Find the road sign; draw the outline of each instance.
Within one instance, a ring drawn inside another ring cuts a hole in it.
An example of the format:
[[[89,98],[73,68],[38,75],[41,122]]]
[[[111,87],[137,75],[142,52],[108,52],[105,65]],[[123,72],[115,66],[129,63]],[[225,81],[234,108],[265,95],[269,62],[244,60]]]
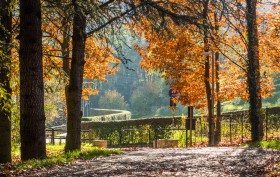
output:
[[[175,92],[174,93],[171,87],[169,90],[169,96],[173,98],[174,98],[178,97],[179,93],[177,91]]]

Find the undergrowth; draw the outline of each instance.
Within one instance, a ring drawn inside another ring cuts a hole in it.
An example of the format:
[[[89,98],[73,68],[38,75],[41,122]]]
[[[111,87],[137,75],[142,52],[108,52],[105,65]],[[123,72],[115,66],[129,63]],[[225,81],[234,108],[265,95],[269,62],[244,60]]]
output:
[[[252,142],[244,144],[244,146],[249,147],[259,147],[268,148],[280,150],[280,140],[272,140],[270,141],[260,141],[252,143]]]

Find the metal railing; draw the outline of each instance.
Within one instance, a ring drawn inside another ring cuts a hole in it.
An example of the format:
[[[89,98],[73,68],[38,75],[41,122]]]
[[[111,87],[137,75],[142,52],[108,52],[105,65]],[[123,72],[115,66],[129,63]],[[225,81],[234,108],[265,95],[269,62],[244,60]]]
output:
[[[208,142],[208,127],[207,116],[196,117],[196,121],[195,130],[193,130],[192,138],[190,138],[190,134],[186,126],[182,125],[176,128],[171,125],[166,128],[159,127],[137,128],[133,128],[133,126],[126,128],[111,130],[113,131],[103,133],[101,130],[82,130],[81,135],[82,142],[91,142],[91,140],[98,139],[107,140],[108,144],[108,147],[126,147],[137,146],[148,147],[152,146],[152,142],[157,139],[180,138],[182,146],[203,144]],[[241,112],[224,114],[220,117],[221,121],[221,138],[222,142],[226,141],[229,145],[236,143],[242,143],[250,139],[250,131],[251,127],[248,114],[248,111],[239,111]],[[275,139],[280,139],[280,109],[269,108],[264,110],[263,118],[264,136],[264,140]],[[47,143],[64,143],[66,138],[66,132],[65,128],[55,127],[46,130],[47,138]],[[134,127],[142,127],[137,125]],[[98,133],[94,132],[98,131]]]

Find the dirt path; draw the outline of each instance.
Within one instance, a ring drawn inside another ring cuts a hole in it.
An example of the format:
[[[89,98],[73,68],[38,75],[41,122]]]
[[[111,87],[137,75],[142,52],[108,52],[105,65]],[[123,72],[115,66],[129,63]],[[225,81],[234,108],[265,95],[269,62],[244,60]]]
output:
[[[185,149],[181,148],[173,149],[144,149],[137,151],[132,151],[119,155],[115,155],[104,158],[100,158],[84,161],[76,161],[72,163],[54,167],[50,169],[43,169],[26,172],[20,176],[33,176],[52,177],[56,176],[65,177],[78,176],[82,177],[95,176],[105,177],[106,176],[123,176],[127,177],[138,176],[171,176],[210,177],[231,177],[251,177],[263,176],[265,167],[271,162],[272,158],[276,157],[280,155],[279,151],[265,150],[256,148],[224,147],[206,147],[204,148],[191,148]]]

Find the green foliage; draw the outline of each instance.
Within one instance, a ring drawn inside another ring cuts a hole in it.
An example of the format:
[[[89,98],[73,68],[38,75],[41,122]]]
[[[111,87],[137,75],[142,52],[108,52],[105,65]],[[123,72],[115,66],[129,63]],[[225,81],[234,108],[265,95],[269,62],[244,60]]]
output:
[[[268,148],[280,150],[280,141],[278,140],[273,140],[269,141],[262,141],[251,143],[242,144],[244,145],[242,146],[249,147],[257,147]]]
[[[173,122],[173,118],[149,118],[145,119],[139,119],[120,121],[97,122],[83,122],[82,129],[89,130],[89,129],[93,130],[93,138],[100,139],[108,140],[108,145],[114,146],[119,144],[120,140],[120,134],[122,137],[122,143],[129,143],[133,141],[133,143],[139,143],[143,142],[148,143],[149,132],[145,129],[150,129],[150,133],[151,141],[155,136],[155,132],[157,128],[169,128]],[[170,132],[158,131],[158,137],[165,137]],[[176,125],[181,125],[181,118],[177,117],[176,116],[175,121]],[[125,130],[123,129],[129,130],[133,129],[133,131],[124,131],[120,132],[120,130]],[[137,129],[141,129],[143,130],[135,130]]]
[[[60,82],[63,82],[61,81],[57,78],[53,77],[51,80],[47,81],[45,81],[44,85],[45,89],[44,96],[44,111],[45,109],[46,122],[47,124],[54,120],[54,119],[59,117],[59,110],[60,110],[64,111],[65,103],[61,95],[64,90],[64,86],[66,86]]]
[[[168,106],[163,106],[159,108],[158,108],[155,113],[154,116],[157,117],[168,116],[172,116],[172,112],[169,108]],[[174,115],[176,116],[180,116],[184,114],[186,115],[187,113],[187,107],[185,107],[182,105],[181,104],[177,104],[177,110],[175,110]]]
[[[150,115],[152,112],[152,108],[160,105],[162,99],[161,98],[162,89],[160,84],[156,82],[147,82],[146,84],[141,87],[140,87],[133,91],[133,93],[131,99],[131,104],[132,112],[134,115],[134,117],[140,117],[146,115]]]
[[[0,85],[0,97],[1,105],[0,109],[6,111],[4,112],[9,112],[11,110],[12,106],[11,100],[9,99],[11,95],[10,96],[8,92],[7,94],[7,91],[3,88],[3,84],[1,82]]]
[[[228,112],[237,111],[244,110],[249,108],[249,104],[239,98],[235,98],[235,99],[230,101],[226,101],[222,102],[222,112]]]
[[[99,102],[98,101],[99,105],[100,108],[109,109],[115,109],[126,110],[127,106],[126,102],[124,101],[124,97],[118,92],[115,90],[107,90],[104,95],[100,97]]]
[[[12,109],[11,126],[12,143],[12,146],[17,146],[20,142],[20,105],[19,101],[15,101],[12,105]],[[17,98],[18,96],[19,95],[14,96]]]

